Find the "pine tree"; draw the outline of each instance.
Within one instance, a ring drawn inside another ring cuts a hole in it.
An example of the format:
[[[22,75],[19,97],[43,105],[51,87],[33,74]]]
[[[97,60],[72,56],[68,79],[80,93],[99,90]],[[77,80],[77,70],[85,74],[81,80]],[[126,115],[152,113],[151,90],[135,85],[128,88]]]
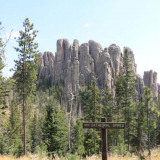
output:
[[[143,94],[137,103],[136,108],[137,108],[136,110],[137,114],[136,123],[137,128],[136,126],[136,132],[137,134],[135,138],[135,146],[137,146],[137,150],[140,155],[144,150],[146,145],[145,135],[146,136],[145,132],[144,131],[146,120],[146,109],[144,101],[144,99]]]
[[[115,110],[115,102],[113,96],[111,92],[111,90],[108,85],[106,81],[105,88],[103,89],[102,96],[102,105],[103,105],[102,109],[102,113],[103,117],[106,117],[108,122],[116,121],[117,120],[115,116],[116,115]],[[115,138],[116,138],[118,134],[117,130],[108,130],[107,133],[108,131],[107,135],[108,133],[108,150],[111,150],[112,146],[116,145],[115,144]]]
[[[32,123],[30,127],[31,137],[31,151],[33,154],[36,148],[36,146],[40,145],[41,143],[42,138],[42,134],[41,123],[40,125],[41,122],[37,115],[36,111],[34,114],[34,116],[31,123]]]
[[[102,94],[102,105],[103,105],[102,109],[102,113],[103,117],[107,117],[107,121],[110,122],[113,120],[114,112],[115,109],[113,96],[109,87],[107,84],[107,81],[106,84]]]
[[[10,107],[10,111],[9,128],[9,141],[10,149],[9,149],[11,154],[16,155],[18,157],[22,155],[23,151],[23,143],[22,139],[23,141],[22,134],[22,122],[20,118],[21,117],[20,113],[21,114],[20,108],[19,108],[18,104],[17,104],[15,99],[13,100],[12,101]]]
[[[152,122],[151,117],[152,112],[151,114],[152,111],[151,108],[151,104],[153,104],[152,98],[151,91],[148,87],[145,87],[145,103],[146,111],[146,115],[147,125],[146,123],[147,133],[148,147],[148,154],[150,158],[151,154],[151,135],[152,127],[151,120]]]
[[[19,31],[20,35],[20,36],[17,40],[19,47],[15,48],[16,51],[19,52],[19,56],[18,54],[19,59],[17,60],[15,60],[15,72],[14,77],[16,81],[16,86],[17,92],[18,92],[22,102],[23,110],[23,121],[24,137],[24,141],[23,139],[24,145],[24,156],[26,153],[26,141],[27,143],[26,136],[26,110],[27,100],[32,98],[36,87],[35,84],[35,82],[37,78],[37,69],[39,61],[37,53],[38,52],[37,50],[38,44],[34,42],[35,39],[37,35],[37,31],[35,30],[33,30],[33,24],[30,24],[30,22],[28,18],[26,18],[23,24],[24,30],[25,31]]]
[[[95,81],[93,81],[89,87],[88,90],[86,87],[85,91],[81,92],[82,103],[83,107],[84,119],[86,121],[93,122],[100,121],[100,120],[102,113],[101,114],[102,108],[100,104],[101,100],[101,95],[99,90],[97,86]],[[90,153],[92,154],[96,154],[99,150],[99,144],[100,144],[99,140],[100,135],[98,131],[90,129],[91,130],[86,131],[85,136],[86,139],[87,137],[85,148],[86,146],[85,150],[88,151],[88,154],[91,147],[94,148],[94,152],[91,151]],[[93,136],[93,131],[94,133],[94,139]]]
[[[43,128],[43,138],[44,142],[47,146],[47,151],[54,157],[55,154],[57,154],[60,156],[64,155],[66,153],[67,149],[67,125],[65,115],[63,111],[64,110],[59,110],[56,104],[52,101],[46,106],[47,110],[46,116]]]
[[[81,156],[85,153],[84,142],[84,134],[82,124],[82,122],[79,118],[76,122],[76,124],[74,128],[74,136],[75,134],[74,138],[73,147],[73,152],[76,153]]]
[[[127,143],[128,147],[127,146],[128,151],[130,150],[129,148],[130,146],[135,133],[134,132],[134,123],[135,103],[134,104],[135,98],[135,91],[136,79],[131,67],[131,64],[130,55],[127,49],[124,49],[123,64],[123,73],[119,75],[118,80],[116,84],[116,97],[117,107],[118,121],[121,120],[125,121],[127,125],[124,134],[125,142]]]
[[[5,54],[4,56],[5,51],[5,47],[6,45],[2,40],[1,36],[1,32],[3,28],[1,28],[1,21],[0,24],[0,115],[2,118],[5,113],[5,109],[8,107],[4,105],[5,101],[5,97],[7,94],[7,88],[5,84],[5,80],[2,74],[2,69],[3,69],[5,65],[4,66],[4,62]]]
[[[158,107],[156,106],[152,96],[151,91],[148,87],[145,87],[144,91],[144,95],[141,95],[141,97],[139,100],[136,111],[137,116],[136,121],[136,136],[134,140],[135,145],[137,148],[137,152],[140,157],[144,157],[143,153],[145,149],[148,149],[148,155],[151,156],[151,148],[152,148],[156,146],[156,139],[157,133],[156,129],[158,116],[159,110],[158,112]]]
[[[7,88],[5,84],[5,80],[2,74],[2,69],[3,69],[5,65],[4,66],[4,62],[5,54],[4,56],[5,51],[5,47],[7,42],[5,44],[3,41],[1,35],[1,33],[3,29],[3,27],[1,27],[1,21],[0,24],[0,143],[1,141],[0,146],[0,154],[6,153],[7,152],[8,138],[7,139],[8,135],[8,131],[7,127],[8,123],[8,118],[9,118],[7,114],[6,113],[6,112],[8,108],[8,107],[5,103],[5,97],[7,94],[8,93],[6,88]]]
[[[157,123],[157,131],[158,131],[156,139],[157,139],[157,144],[159,147],[160,143],[160,95],[159,93],[158,98],[157,107],[159,111],[158,113],[158,117],[157,120],[158,118]]]
[[[99,90],[97,86],[96,87],[96,83],[94,80],[91,85],[90,85],[88,89],[86,87],[85,91],[81,92],[82,104],[83,105],[84,119],[86,121],[95,122],[100,120],[101,116],[101,112],[102,106],[100,104],[101,99],[101,95]]]

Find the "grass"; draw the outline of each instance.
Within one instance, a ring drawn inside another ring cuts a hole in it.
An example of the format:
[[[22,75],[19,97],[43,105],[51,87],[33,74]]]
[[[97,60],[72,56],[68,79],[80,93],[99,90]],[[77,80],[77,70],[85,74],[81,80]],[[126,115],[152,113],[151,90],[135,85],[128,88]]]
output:
[[[17,159],[11,156],[4,156],[0,155],[0,160],[52,160],[46,157],[42,157],[38,155],[30,155],[32,154],[28,155],[28,157],[23,157],[17,158]],[[133,157],[128,156],[122,157],[124,156],[113,155],[111,156],[110,157],[109,155],[108,160],[139,160],[137,156],[131,156]],[[144,159],[147,160],[160,160],[160,149],[158,150],[154,150],[152,151],[152,155],[150,159],[148,158]],[[88,157],[85,159],[82,160],[101,160],[101,157],[99,156],[91,156],[93,157]],[[61,159],[57,157],[55,160],[61,160]],[[67,158],[63,158],[63,160],[68,160]],[[75,159],[70,159],[73,160]]]

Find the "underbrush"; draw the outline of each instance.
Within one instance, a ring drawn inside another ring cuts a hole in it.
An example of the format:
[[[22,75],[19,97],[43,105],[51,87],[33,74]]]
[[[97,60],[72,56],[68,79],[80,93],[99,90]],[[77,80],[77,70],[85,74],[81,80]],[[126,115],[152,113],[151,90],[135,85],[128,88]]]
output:
[[[29,156],[25,157],[16,158],[12,156],[4,156],[0,155],[0,160],[53,160],[51,157],[47,157],[44,153],[40,153],[36,154],[29,154],[27,155]],[[81,159],[76,155],[71,154],[67,154],[65,157],[61,158],[60,158],[56,156],[54,160],[99,160],[103,159],[101,157],[101,155],[94,155],[90,157],[85,157],[87,158]],[[125,157],[115,154],[113,155],[109,155],[108,160],[140,160],[137,156],[133,155],[134,156],[129,155],[123,156]],[[147,158],[143,160],[160,160],[160,149],[156,149],[158,150],[154,150],[153,149],[151,158],[147,157],[147,151],[145,154]]]

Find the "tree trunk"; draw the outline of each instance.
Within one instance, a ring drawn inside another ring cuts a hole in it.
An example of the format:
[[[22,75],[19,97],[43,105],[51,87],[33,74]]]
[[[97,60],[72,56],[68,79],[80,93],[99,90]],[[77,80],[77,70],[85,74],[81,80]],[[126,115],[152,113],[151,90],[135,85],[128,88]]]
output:
[[[25,60],[26,56],[25,58],[25,53],[22,54],[24,54],[23,57],[24,55],[23,64],[23,123],[24,137],[23,136],[24,140],[24,155],[26,155],[26,116],[25,118],[26,114],[25,101]],[[25,43],[24,45],[24,50],[25,52]]]
[[[94,122],[96,122],[96,102],[95,97],[96,99],[95,87],[95,83],[94,85]],[[96,130],[94,130],[94,154],[96,154]]]
[[[150,130],[149,126],[150,128],[150,123],[149,114],[148,101],[147,104],[147,123],[148,135],[147,134],[148,138],[148,152],[149,158],[151,156],[150,145]]]

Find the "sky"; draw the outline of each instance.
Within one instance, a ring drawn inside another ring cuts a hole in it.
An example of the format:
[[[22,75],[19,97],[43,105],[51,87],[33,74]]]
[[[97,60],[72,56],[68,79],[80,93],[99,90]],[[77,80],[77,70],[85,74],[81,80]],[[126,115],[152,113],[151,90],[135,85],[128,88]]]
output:
[[[14,49],[17,45],[15,38],[19,36],[18,31],[23,29],[23,22],[27,16],[32,24],[34,24],[34,29],[39,31],[36,41],[39,43],[39,52],[51,51],[49,52],[56,53],[56,39],[67,38],[72,44],[74,39],[78,39],[81,43],[85,43],[90,40],[94,40],[100,43],[103,48],[109,47],[109,45],[114,43],[120,46],[120,47],[123,52],[123,47],[128,46],[133,50],[137,67],[137,71],[142,77],[144,71],[153,70],[158,73],[158,82],[160,82],[160,0],[26,0],[28,1],[20,0],[0,0],[1,4],[0,9],[0,20],[4,29],[1,35],[5,40],[10,34],[12,29],[12,34],[6,48],[6,65],[3,71],[3,75],[6,77],[12,76],[13,72],[8,71],[14,67],[14,60],[17,59],[18,55]]]

